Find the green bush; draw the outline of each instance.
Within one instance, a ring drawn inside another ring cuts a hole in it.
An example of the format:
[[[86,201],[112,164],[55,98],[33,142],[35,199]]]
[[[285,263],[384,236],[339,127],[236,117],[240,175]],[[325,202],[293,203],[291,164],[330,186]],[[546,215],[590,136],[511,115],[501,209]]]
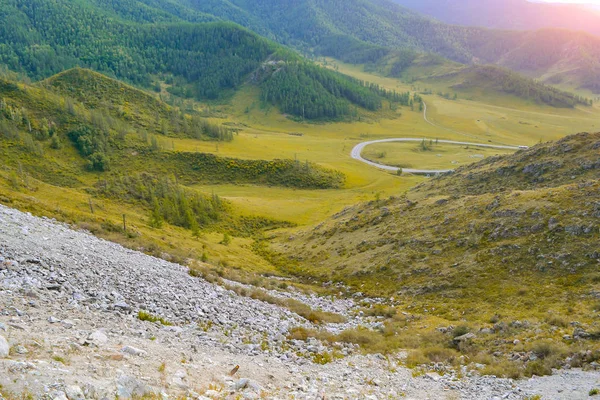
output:
[[[168,326],[174,325],[172,323],[161,317],[156,316],[148,312],[141,310],[138,313],[138,319],[142,321],[155,322],[159,322],[163,325]]]

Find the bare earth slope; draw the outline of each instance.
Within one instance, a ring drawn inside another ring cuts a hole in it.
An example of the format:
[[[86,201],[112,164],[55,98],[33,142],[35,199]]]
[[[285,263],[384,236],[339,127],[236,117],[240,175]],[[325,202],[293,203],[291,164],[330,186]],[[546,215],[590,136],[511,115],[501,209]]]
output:
[[[171,395],[192,398],[282,398],[311,399],[320,398],[376,399],[405,397],[415,399],[436,398],[490,399],[496,396],[513,400],[537,393],[551,393],[555,399],[586,398],[588,390],[598,383],[598,374],[573,370],[550,377],[520,382],[502,379],[470,377],[459,380],[452,374],[412,377],[410,371],[398,365],[399,357],[362,356],[347,348],[342,350],[347,356],[326,365],[314,364],[300,354],[324,351],[322,343],[289,341],[283,335],[289,326],[309,324],[289,311],[255,300],[238,297],[232,292],[189,276],[185,268],[135,252],[56,223],[0,206],[0,398],[12,398],[11,393],[29,393],[35,398],[66,399]],[[140,320],[135,316],[142,308],[173,324],[169,326]],[[226,375],[236,364],[241,367],[233,378]]]

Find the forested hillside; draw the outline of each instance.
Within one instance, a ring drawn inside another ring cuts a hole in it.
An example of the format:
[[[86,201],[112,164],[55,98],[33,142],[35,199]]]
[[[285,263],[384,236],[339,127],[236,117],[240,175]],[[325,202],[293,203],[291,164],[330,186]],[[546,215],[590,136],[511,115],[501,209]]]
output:
[[[560,30],[546,30],[538,32],[505,31],[447,25],[427,18],[387,0],[319,0],[299,2],[272,0],[233,0],[229,4],[233,3],[238,7],[220,7],[214,2],[187,1],[195,10],[214,14],[250,27],[250,21],[261,20],[271,36],[282,43],[290,44],[306,52],[335,57],[347,62],[360,63],[385,64],[392,55],[399,60],[394,69],[402,70],[414,60],[414,53],[398,50],[409,50],[436,54],[461,63],[498,64],[535,77],[542,77],[552,83],[563,83],[600,92],[600,38],[578,33]]]
[[[505,93],[540,104],[544,104],[560,108],[573,107],[577,105],[582,105],[587,106],[592,105],[591,101],[576,95],[543,84],[500,67],[492,66],[476,66],[466,68],[458,72],[441,77],[438,79],[449,79],[458,82],[452,86],[453,90],[460,92],[465,90],[469,92],[474,91],[482,92],[491,91]]]
[[[300,56],[237,25],[227,22],[203,22],[216,18],[191,10],[185,21],[179,16],[184,10],[168,2],[151,2],[147,5],[137,1],[113,2],[87,0],[75,3],[64,0],[35,0],[31,1],[11,0],[0,5],[0,63],[35,80],[44,78],[69,68],[79,66],[105,73],[144,88],[161,90],[162,83],[167,84],[167,90],[176,96],[204,100],[224,100],[248,80],[249,75],[268,62],[298,62]],[[377,95],[337,73],[314,66],[311,70],[319,72],[306,77],[309,81],[318,77],[319,81],[309,82],[307,94],[328,105],[303,115],[299,108],[310,108],[309,96],[296,101],[298,107],[290,108],[281,96],[265,96],[276,105],[282,105],[288,113],[307,118],[335,118],[349,115],[350,105],[376,109],[381,105]],[[266,80],[266,91],[271,91],[275,84]],[[323,87],[323,81],[336,82],[334,86]],[[64,90],[69,84],[64,82],[58,86]],[[67,81],[78,77],[69,74]],[[81,99],[82,93],[73,93]]]

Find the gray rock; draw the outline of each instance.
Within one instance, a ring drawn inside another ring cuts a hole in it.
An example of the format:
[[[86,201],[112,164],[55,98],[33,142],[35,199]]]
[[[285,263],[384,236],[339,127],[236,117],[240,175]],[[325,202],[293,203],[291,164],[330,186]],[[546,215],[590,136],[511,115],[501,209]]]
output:
[[[107,335],[102,332],[101,330],[97,330],[89,335],[85,342],[86,345],[90,345],[98,347],[102,347],[106,345],[108,343],[108,339]]]
[[[18,354],[23,355],[28,353],[29,352],[25,347],[21,345],[18,345],[14,347],[14,351]]]
[[[171,380],[171,383],[175,386],[182,390],[189,390],[189,386],[186,381],[187,377],[187,374],[185,370],[178,370],[173,376]]]
[[[130,346],[126,346],[122,348],[121,352],[132,355],[137,356],[143,356],[147,354],[147,352],[143,350]]]
[[[25,330],[25,327],[23,325],[11,322],[9,322],[8,325],[13,328],[20,330]]]
[[[236,390],[241,390],[245,389],[248,385],[250,381],[248,378],[241,378],[233,384],[233,389]]]
[[[0,358],[4,358],[8,357],[10,351],[10,347],[6,339],[1,335],[0,336]]]
[[[49,395],[48,395],[51,400],[69,400],[66,395],[65,392],[61,391],[52,391],[54,392],[50,392]]]
[[[233,384],[232,389],[238,391],[248,389],[256,393],[259,393],[263,391],[263,389],[261,385],[254,381],[250,379],[246,378],[241,378]]]
[[[116,383],[117,389],[117,393],[116,393],[119,398],[123,398],[142,397],[151,394],[153,391],[149,386],[133,377],[126,375],[122,375],[117,379]]]
[[[85,396],[82,389],[78,386],[73,385],[71,386],[66,386],[65,389],[65,393],[68,399],[71,400],[84,400]]]
[[[458,343],[470,340],[476,337],[476,336],[474,333],[470,332],[465,334],[454,338],[453,341],[456,343]]]
[[[74,327],[75,326],[75,322],[71,320],[67,319],[66,319],[62,321],[62,325],[67,329],[70,329]]]
[[[53,324],[61,322],[61,320],[57,318],[53,317],[55,316],[52,316],[48,317],[48,322],[51,324]]]

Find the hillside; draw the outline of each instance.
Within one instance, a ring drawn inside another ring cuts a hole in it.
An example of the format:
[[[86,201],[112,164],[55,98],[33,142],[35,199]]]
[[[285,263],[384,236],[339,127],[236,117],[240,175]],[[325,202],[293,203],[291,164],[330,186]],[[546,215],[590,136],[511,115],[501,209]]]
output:
[[[337,57],[346,62],[378,64],[391,56],[401,60],[395,68],[401,69],[411,64],[415,57],[414,53],[404,51],[398,53],[399,49],[431,53],[465,64],[480,63],[501,65],[554,84],[563,83],[574,88],[583,88],[599,93],[600,38],[588,35],[563,30],[549,29],[535,32],[492,30],[474,27],[453,26],[434,21],[387,0],[321,0],[301,3],[274,1],[242,0],[233,2],[237,6],[235,15],[211,3],[195,2],[191,5],[194,9],[246,24],[239,14],[242,9],[247,19],[260,19],[269,30],[270,35],[280,42],[300,48],[309,53],[313,51],[320,55]]]
[[[557,28],[575,31],[583,31],[596,35],[600,35],[600,11],[584,4],[552,3],[546,3],[523,0],[464,0],[458,3],[448,0],[394,0],[397,4],[415,11],[435,18],[446,23],[457,25],[476,26],[497,29],[524,30],[537,30],[547,28]]]
[[[560,347],[573,344],[574,348],[598,349],[594,340],[572,341],[571,321],[577,320],[590,339],[596,330],[596,316],[590,311],[596,309],[599,224],[600,133],[583,133],[565,138],[555,143],[545,143],[509,156],[491,158],[424,183],[402,196],[350,207],[316,227],[282,237],[274,248],[285,256],[281,259],[273,256],[280,268],[303,278],[348,285],[368,296],[394,297],[396,304],[410,310],[437,325],[468,326],[462,333],[473,332],[476,336],[475,353],[487,347],[503,352],[511,350],[497,341],[497,334],[509,339],[550,340]],[[504,374],[532,373],[526,363],[506,365]],[[541,370],[565,364],[563,360],[552,359]],[[519,328],[505,331],[503,327],[525,320]],[[390,319],[390,328],[399,326],[395,319]]]
[[[558,108],[571,108],[579,105],[588,106],[592,104],[589,100],[565,91],[560,90],[523,76],[503,68],[489,65],[490,66],[480,66],[466,67],[455,72],[423,79],[429,83],[442,82],[449,86],[449,89],[457,93],[470,96],[476,93],[480,96],[492,97],[496,94],[507,94],[539,104],[543,104]]]
[[[166,2],[143,7],[140,2],[129,1],[119,5],[88,0],[76,3],[60,1],[50,2],[37,0],[32,3],[15,0],[0,5],[0,40],[10,44],[0,48],[0,63],[35,80],[42,79],[76,66],[92,69],[128,82],[140,87],[160,91],[164,88],[171,94],[180,98],[222,102],[227,100],[251,79],[251,73],[273,67],[271,73],[263,77],[267,82],[280,65],[300,63],[303,69],[310,68],[297,54],[242,27],[228,22],[206,22],[201,18],[184,20],[170,13],[180,14]],[[328,70],[318,72],[322,78],[314,82],[310,76],[307,96],[321,100],[320,111],[303,116],[297,107],[286,112],[301,117],[316,119],[348,118],[356,113],[351,106],[366,106],[371,110],[381,107],[379,93],[364,89],[361,84]],[[61,79],[54,80],[61,94],[79,98],[92,87],[84,87],[80,93],[65,93],[69,80],[84,83],[72,72]],[[274,106],[285,106],[287,98],[270,99]],[[304,95],[300,106],[311,106]],[[325,79],[336,84],[324,84]],[[86,77],[96,81],[97,76]]]
[[[561,372],[558,376],[528,380],[527,386],[516,392],[512,380],[475,376],[463,378],[449,370],[442,374],[419,375],[405,367],[402,357],[391,356],[386,358],[361,354],[353,345],[297,340],[288,335],[299,328],[317,326],[282,306],[238,295],[234,291],[190,275],[186,267],[147,256],[51,222],[0,206],[0,331],[0,397],[9,400],[50,397],[59,398],[176,398],[225,399],[233,397],[314,399],[316,395],[349,399],[398,397],[451,399],[458,395],[475,399],[484,391],[491,396],[503,396],[508,400],[566,389],[569,395],[585,396],[596,383],[595,373],[576,370]],[[277,294],[341,313],[349,319],[347,323],[325,325],[333,331],[341,326],[372,325],[376,318],[359,315],[359,303],[351,300],[304,296],[301,292],[291,290]]]
[[[302,189],[338,189],[345,185],[345,174],[310,162],[287,159],[241,159],[198,152],[198,145],[213,141],[212,147],[236,140],[230,127],[167,105],[147,94],[115,80],[87,70],[73,69],[33,86],[0,77],[0,159],[0,202],[82,226],[98,235],[156,255],[167,251],[174,257],[212,258],[218,264],[224,252],[232,260],[241,256],[259,266],[262,262],[245,247],[253,236],[272,229],[294,225],[288,222],[240,211],[234,204],[208,191],[197,190],[195,186],[214,183]],[[176,150],[176,142],[189,146]],[[230,244],[239,238],[241,242]]]
[[[148,93],[101,74],[85,69],[75,68],[58,74],[40,82],[39,85],[56,93],[63,97],[68,98],[83,104],[86,108],[103,111],[114,118],[125,120],[136,129],[144,129],[154,133],[161,133],[161,121],[170,121],[175,113],[176,119],[182,119],[178,112]],[[176,135],[180,132],[171,132]]]

